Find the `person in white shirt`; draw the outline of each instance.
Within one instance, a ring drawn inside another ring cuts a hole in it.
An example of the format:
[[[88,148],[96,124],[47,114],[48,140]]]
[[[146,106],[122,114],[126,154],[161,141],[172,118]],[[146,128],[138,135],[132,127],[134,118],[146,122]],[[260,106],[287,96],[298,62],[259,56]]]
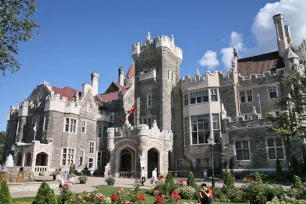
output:
[[[146,181],[145,174],[145,167],[143,167],[141,173],[141,181],[143,187],[145,182]]]
[[[157,177],[157,168],[156,168],[152,171],[152,175],[153,187],[156,187]]]

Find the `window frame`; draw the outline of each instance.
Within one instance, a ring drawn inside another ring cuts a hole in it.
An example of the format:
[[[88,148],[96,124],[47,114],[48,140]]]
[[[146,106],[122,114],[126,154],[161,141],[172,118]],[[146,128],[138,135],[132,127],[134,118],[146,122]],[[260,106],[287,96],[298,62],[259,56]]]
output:
[[[92,157],[88,157],[88,169],[93,168],[95,165],[94,157],[90,156]],[[90,167],[90,159],[92,159],[92,167]]]
[[[63,132],[70,133],[75,133],[75,135],[78,131],[77,132],[78,126],[78,119],[73,117],[64,117],[64,123]],[[75,124],[72,124],[72,121],[75,121]],[[74,131],[73,132],[71,131],[73,127]],[[68,118],[68,122],[67,124],[67,120]],[[68,127],[68,132],[67,130]]]
[[[147,94],[147,106],[148,108],[152,107],[152,95],[151,94]]]
[[[85,120],[81,120],[81,133],[86,133],[87,131],[87,121]],[[84,132],[83,130],[84,127]],[[83,127],[83,125],[84,125],[84,126]]]
[[[89,154],[95,154],[96,150],[96,142],[94,141],[89,141]],[[91,153],[91,148],[93,148],[93,150]],[[93,143],[93,146],[91,146],[91,143]]]
[[[84,164],[85,158],[85,149],[80,149],[79,161],[79,165],[82,166]]]
[[[62,147],[61,150],[61,158],[60,163],[61,161],[61,166],[71,166],[71,164],[69,164],[69,150],[73,150],[73,155],[72,164],[75,164],[76,150],[76,148],[68,147]],[[65,164],[63,164],[64,154],[64,149],[66,149],[65,158]]]
[[[268,89],[268,95],[270,100],[274,100],[278,98],[278,94],[277,85],[272,85],[274,86],[269,86]],[[271,87],[272,89],[275,88],[275,95],[276,97],[271,98],[271,93],[274,93],[274,90],[273,92],[271,91],[270,90]]]
[[[103,126],[104,125],[100,124],[98,126],[98,137],[101,137],[99,138],[103,137]]]
[[[184,165],[183,159],[177,159],[176,162],[176,167],[183,167]]]
[[[246,100],[245,91],[240,91],[240,102],[242,103],[246,103]]]
[[[211,123],[210,114],[200,114],[202,115],[198,115],[190,116],[190,129],[191,145],[199,145],[208,144],[207,139],[209,137],[211,130]],[[197,143],[194,143],[193,140],[193,135],[196,131],[197,135]],[[199,133],[202,133],[203,135],[204,142],[202,143],[200,143],[200,138]],[[193,117],[197,117],[196,123],[193,123]],[[203,117],[203,122],[199,122],[199,117]],[[197,129],[195,132],[193,129],[193,125],[196,125]],[[203,128],[204,129],[200,130],[199,126],[203,126]],[[208,131],[208,135],[206,139],[206,134]],[[205,124],[207,127],[207,129],[205,129]],[[208,119],[208,121],[205,121],[205,119]],[[209,124],[206,124],[207,123]]]
[[[277,157],[277,149],[281,147],[282,147],[283,157],[284,158],[278,160],[286,160],[286,154],[283,138],[267,138],[266,141],[266,148],[267,156],[268,160],[275,160],[279,159]],[[271,159],[270,156],[269,150],[271,149],[274,149],[275,153],[275,159]],[[282,146],[276,146],[276,144],[275,140],[278,140],[276,139],[280,139],[280,140],[282,144]],[[268,142],[269,140],[273,140],[274,147],[273,145],[273,147],[269,147]]]
[[[50,115],[46,115],[44,116],[43,127],[43,131],[47,131],[48,130],[49,116]]]
[[[210,89],[210,98],[211,96],[210,100],[211,102],[215,102],[219,101],[218,93],[218,89],[216,88],[212,88],[214,89]],[[216,98],[216,100],[212,100],[213,98],[214,95]]]
[[[184,97],[184,106],[188,106],[189,104],[189,94],[185,94]]]
[[[247,94],[246,94],[247,101],[249,103],[253,101],[253,91],[250,89],[249,90],[246,90],[246,92]],[[251,100],[249,100],[251,98]],[[249,97],[251,97],[249,98]]]
[[[236,140],[234,144],[235,144],[235,153],[236,161],[249,161],[251,160],[251,156],[250,141],[248,140]],[[240,142],[241,148],[238,149],[240,152],[241,150],[242,155],[242,159],[239,159],[237,158],[237,142]],[[248,151],[248,159],[245,159],[243,151],[243,150],[247,149]],[[249,147],[245,148],[243,146],[243,142],[247,142],[248,146]]]

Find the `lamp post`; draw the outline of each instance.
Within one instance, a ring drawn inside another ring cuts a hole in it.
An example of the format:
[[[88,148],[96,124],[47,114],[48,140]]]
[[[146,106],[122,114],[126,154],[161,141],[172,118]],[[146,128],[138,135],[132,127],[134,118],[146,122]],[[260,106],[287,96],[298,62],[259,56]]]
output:
[[[210,137],[208,139],[208,144],[210,145],[211,153],[211,160],[212,176],[212,188],[216,187],[215,186],[214,171],[214,164],[213,151],[213,147],[215,144],[214,139],[210,134]]]

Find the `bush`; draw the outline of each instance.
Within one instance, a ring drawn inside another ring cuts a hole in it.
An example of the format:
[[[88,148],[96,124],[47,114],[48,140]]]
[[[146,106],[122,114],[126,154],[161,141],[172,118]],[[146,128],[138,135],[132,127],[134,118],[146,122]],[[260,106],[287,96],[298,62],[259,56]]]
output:
[[[274,197],[278,197],[282,195],[283,193],[283,189],[282,187],[278,185],[262,184],[250,184],[244,188],[246,198],[250,201],[251,204],[264,204],[268,201],[271,201]]]
[[[69,203],[72,198],[73,200],[73,194],[69,189],[69,187],[66,183],[61,189],[61,193],[59,197],[58,198],[58,203],[60,204],[64,204]]]
[[[168,173],[166,177],[165,183],[174,184],[174,182],[173,177],[171,173]]]
[[[10,195],[9,189],[6,181],[2,181],[0,184],[0,203],[3,204],[1,203],[6,204],[12,204],[12,199]]]
[[[299,177],[299,176],[294,175],[293,177],[292,184],[292,188],[303,189],[303,185]]]
[[[224,175],[224,184],[225,188],[234,188],[234,180],[233,175],[229,172],[225,172]]]
[[[298,176],[294,175],[296,176],[293,176],[292,184],[291,188],[288,193],[289,198],[290,197],[293,197],[297,199],[306,199],[306,190],[304,188],[303,184]]]
[[[107,184],[108,185],[114,185],[115,181],[115,180],[112,176],[108,176],[105,180],[105,181]]]
[[[156,190],[157,190],[161,193],[159,194],[169,195],[170,193],[178,188],[179,188],[180,185],[178,184],[174,184],[159,182],[155,189]]]
[[[195,182],[193,173],[190,171],[188,177],[187,181],[187,185],[190,186],[194,187],[195,186]]]
[[[180,187],[177,189],[176,190],[180,195],[182,199],[193,199],[197,193],[195,189],[193,187],[189,186],[182,186],[184,187]]]
[[[57,204],[57,201],[53,191],[45,181],[43,181],[41,185],[33,202],[33,204],[47,204],[45,203],[52,204]]]
[[[80,183],[85,184],[87,182],[88,178],[87,177],[82,175],[82,176],[79,177],[79,179]]]

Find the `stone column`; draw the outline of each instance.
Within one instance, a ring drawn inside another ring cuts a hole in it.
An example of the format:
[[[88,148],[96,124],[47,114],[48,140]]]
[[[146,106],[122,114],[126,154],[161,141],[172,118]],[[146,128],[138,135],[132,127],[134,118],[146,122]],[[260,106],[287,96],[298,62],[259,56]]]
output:
[[[114,163],[115,165],[115,162],[113,162],[114,157],[113,153],[114,147],[114,140],[115,132],[115,128],[108,128],[107,131],[107,150],[109,151],[110,155],[110,159],[109,163],[105,166],[104,176],[105,178],[107,177],[109,173],[114,173],[111,171],[115,170],[111,168],[114,166],[112,164]]]

